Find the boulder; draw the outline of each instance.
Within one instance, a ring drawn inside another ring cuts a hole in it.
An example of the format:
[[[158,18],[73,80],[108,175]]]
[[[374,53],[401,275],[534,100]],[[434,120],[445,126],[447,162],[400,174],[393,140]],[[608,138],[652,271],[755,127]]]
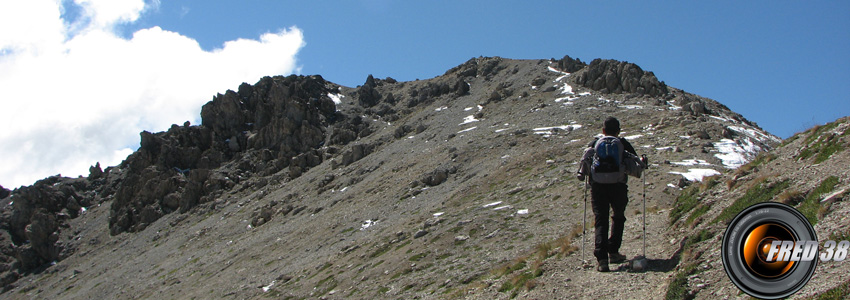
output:
[[[420,180],[422,183],[428,186],[435,186],[439,185],[443,183],[447,180],[449,175],[457,172],[457,167],[441,167],[423,175]]]
[[[89,171],[90,173],[88,179],[91,180],[95,180],[99,179],[103,177],[103,171],[98,161],[95,165],[90,167]],[[1,194],[0,198],[4,198]]]
[[[531,81],[531,85],[534,86],[540,86],[546,83],[546,79],[540,77],[536,77]]]

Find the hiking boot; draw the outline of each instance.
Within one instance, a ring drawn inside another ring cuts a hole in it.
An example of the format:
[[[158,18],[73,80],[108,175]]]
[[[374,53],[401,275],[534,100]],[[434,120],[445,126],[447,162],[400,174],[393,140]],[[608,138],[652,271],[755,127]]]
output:
[[[627,257],[626,256],[619,253],[609,253],[609,259],[610,263],[621,263],[626,261],[627,259]]]
[[[597,271],[602,272],[609,272],[610,270],[608,264],[608,260],[599,260],[598,262]]]

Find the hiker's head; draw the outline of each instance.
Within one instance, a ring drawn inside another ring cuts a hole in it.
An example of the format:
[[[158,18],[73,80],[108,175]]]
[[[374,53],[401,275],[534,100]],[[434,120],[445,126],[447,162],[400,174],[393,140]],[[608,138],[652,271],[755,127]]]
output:
[[[615,136],[619,135],[620,131],[620,124],[618,120],[616,118],[612,117],[607,117],[603,123],[603,134],[611,136]]]

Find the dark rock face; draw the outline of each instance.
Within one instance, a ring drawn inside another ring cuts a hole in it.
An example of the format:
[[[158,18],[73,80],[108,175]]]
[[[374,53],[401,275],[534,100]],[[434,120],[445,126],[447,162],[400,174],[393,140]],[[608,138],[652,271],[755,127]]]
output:
[[[70,238],[68,221],[78,217],[88,207],[99,204],[111,198],[120,182],[123,172],[112,167],[102,171],[97,164],[97,176],[86,178],[66,178],[55,176],[41,180],[30,186],[22,187],[11,192],[6,196],[0,209],[0,238],[0,284],[6,288],[24,273],[36,270],[53,261],[63,260],[74,252],[74,246]]]
[[[557,69],[569,73],[573,73],[580,70],[587,65],[579,59],[574,59],[567,55],[565,55],[562,59],[554,61]]]
[[[638,66],[632,63],[611,60],[595,59],[587,67],[584,71],[577,75],[576,82],[585,87],[605,93],[634,93],[656,97],[665,95],[669,92],[665,83],[659,81],[653,73],[644,71]]]
[[[446,74],[450,74],[454,73],[458,78],[480,76],[484,77],[491,76],[505,69],[504,65],[499,63],[503,60],[499,57],[483,57],[479,58],[473,58],[462,64],[447,71]]]
[[[242,83],[237,92],[231,91],[217,95],[213,100],[203,106],[201,112],[202,126],[174,126],[166,132],[156,133],[141,132],[141,147],[124,162],[129,171],[116,195],[109,220],[110,232],[116,234],[141,230],[164,215],[176,211],[185,212],[200,204],[210,202],[225,189],[231,188],[252,174],[269,175],[289,167],[290,177],[296,177],[308,169],[321,163],[324,155],[318,149],[326,144],[344,145],[370,132],[367,125],[358,117],[350,118],[336,111],[336,106],[327,95],[337,90],[319,76],[264,77],[253,86]],[[375,79],[370,76],[365,87],[377,86]]]
[[[376,105],[381,99],[381,95],[376,88],[378,84],[372,75],[370,74],[367,79],[363,86],[361,86],[357,93],[358,100],[361,105],[365,107],[371,107]]]

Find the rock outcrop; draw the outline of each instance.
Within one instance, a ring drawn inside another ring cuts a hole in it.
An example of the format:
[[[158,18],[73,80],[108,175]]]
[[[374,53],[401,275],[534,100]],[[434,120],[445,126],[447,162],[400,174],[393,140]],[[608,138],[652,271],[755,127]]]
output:
[[[553,60],[556,65],[557,69],[568,73],[572,73],[580,70],[587,65],[578,58],[574,59],[567,55],[565,55],[562,59],[558,60]]]
[[[350,118],[338,112],[328,94],[336,92],[336,88],[319,76],[293,76],[264,77],[253,86],[243,83],[236,92],[230,90],[218,95],[201,109],[202,126],[173,126],[166,132],[157,133],[141,132],[141,148],[131,155],[124,164],[128,169],[128,174],[116,195],[109,221],[111,234],[141,230],[164,215],[175,211],[186,212],[197,205],[210,202],[223,190],[235,186],[244,178],[274,174],[288,166],[292,177],[296,177],[311,167],[321,163],[323,155],[316,150],[327,144],[343,145],[371,132],[359,117]],[[371,75],[365,86],[377,86]]]
[[[581,72],[577,75],[577,83],[585,87],[604,93],[634,93],[656,97],[663,96],[668,93],[668,89],[665,83],[658,80],[653,72],[648,72],[643,70],[638,66],[632,63],[607,59],[595,59]]]
[[[69,178],[54,176],[43,179],[30,186],[21,187],[5,195],[0,215],[0,246],[0,282],[6,289],[8,284],[15,281],[21,274],[37,270],[49,263],[61,260],[72,254],[74,250],[72,237],[74,233],[69,230],[69,221],[78,217],[85,212],[87,208],[101,203],[111,198],[119,184],[123,171],[113,168],[108,168],[94,177],[84,178]]]

